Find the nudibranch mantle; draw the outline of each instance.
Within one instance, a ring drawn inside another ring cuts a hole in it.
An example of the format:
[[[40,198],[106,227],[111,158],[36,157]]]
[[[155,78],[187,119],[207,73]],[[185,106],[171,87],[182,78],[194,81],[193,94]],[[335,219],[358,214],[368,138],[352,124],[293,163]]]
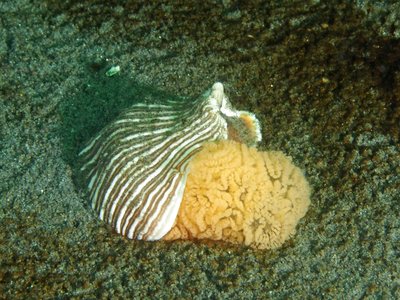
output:
[[[254,146],[261,140],[261,132],[259,122],[253,113],[234,109],[225,93],[222,83],[216,82],[211,89],[194,101],[169,100],[161,104],[135,104],[97,134],[79,154],[84,163],[81,168],[85,178],[88,192],[93,209],[98,213],[99,218],[111,225],[117,232],[131,239],[150,240],[159,240],[173,227],[182,199],[189,170],[188,164],[195,154],[199,152],[205,142],[230,139]]]

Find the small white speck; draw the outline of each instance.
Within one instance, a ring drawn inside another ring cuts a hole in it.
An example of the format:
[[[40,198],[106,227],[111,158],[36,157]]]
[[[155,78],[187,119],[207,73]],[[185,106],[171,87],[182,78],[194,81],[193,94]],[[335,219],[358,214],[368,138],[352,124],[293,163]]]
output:
[[[113,66],[106,72],[106,76],[111,77],[120,72],[121,69],[119,65],[115,66]]]

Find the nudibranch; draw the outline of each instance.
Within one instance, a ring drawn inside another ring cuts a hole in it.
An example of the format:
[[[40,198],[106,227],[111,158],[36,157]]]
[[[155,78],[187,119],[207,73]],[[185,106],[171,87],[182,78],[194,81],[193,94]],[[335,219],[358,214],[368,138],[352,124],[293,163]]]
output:
[[[195,154],[199,152],[205,142],[230,139],[254,146],[261,140],[260,124],[253,113],[234,109],[224,92],[223,84],[216,82],[211,89],[195,100],[169,100],[164,103],[146,104],[135,104],[97,134],[79,154],[83,160],[82,168],[92,206],[102,220],[108,223],[119,233],[131,239],[150,240],[159,240],[169,232],[174,225],[181,203],[189,170],[188,165]]]

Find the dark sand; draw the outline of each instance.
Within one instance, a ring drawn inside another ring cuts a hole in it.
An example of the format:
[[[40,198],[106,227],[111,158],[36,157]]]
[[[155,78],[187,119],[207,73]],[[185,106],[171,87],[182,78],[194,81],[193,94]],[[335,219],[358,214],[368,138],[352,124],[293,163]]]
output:
[[[244,5],[236,1],[196,1],[156,4],[119,4],[113,1],[57,1],[2,0],[0,4],[0,197],[0,299],[109,299],[113,298],[250,299],[326,298],[345,299],[394,299],[400,297],[400,39],[400,4],[374,5],[372,1],[359,1],[360,5],[346,5],[339,1],[318,1]],[[255,112],[262,123],[264,139],[260,149],[283,150],[303,169],[313,188],[312,205],[299,225],[297,234],[277,251],[261,251],[221,243],[181,242],[145,242],[124,240],[97,219],[79,188],[79,180],[75,175],[77,152],[85,141],[126,107],[142,98],[164,96],[160,91],[179,96],[197,96],[216,81],[223,82],[232,101],[237,108]],[[121,65],[121,72],[113,77],[105,77],[105,71],[113,65]]]

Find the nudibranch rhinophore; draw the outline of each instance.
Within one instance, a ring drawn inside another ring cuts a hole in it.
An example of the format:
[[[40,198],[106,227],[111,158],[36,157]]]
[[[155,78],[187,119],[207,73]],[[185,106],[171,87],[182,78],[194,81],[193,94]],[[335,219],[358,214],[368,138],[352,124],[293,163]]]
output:
[[[84,163],[81,169],[85,178],[92,207],[98,214],[100,218],[109,224],[119,233],[129,238],[144,240],[159,240],[169,232],[174,225],[181,203],[189,170],[188,165],[195,154],[199,152],[205,142],[230,139],[254,146],[261,140],[260,124],[253,113],[234,109],[224,92],[223,84],[216,82],[209,91],[193,101],[169,100],[164,103],[148,104],[135,104],[93,138],[79,154],[83,159]]]

